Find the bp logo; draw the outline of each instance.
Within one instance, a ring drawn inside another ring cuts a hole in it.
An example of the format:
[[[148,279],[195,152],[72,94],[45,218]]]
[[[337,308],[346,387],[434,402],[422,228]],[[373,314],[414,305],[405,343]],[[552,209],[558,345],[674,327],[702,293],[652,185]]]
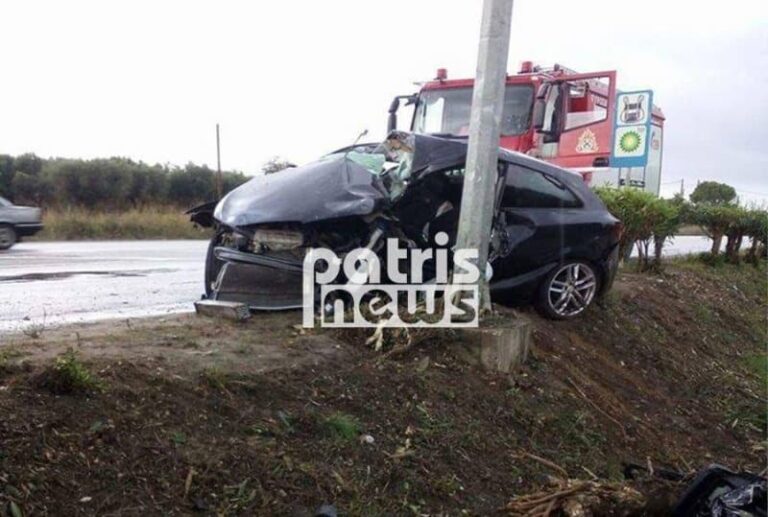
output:
[[[632,131],[628,131],[621,136],[619,143],[620,147],[623,152],[630,153],[636,151],[639,147],[641,142],[641,138],[640,134],[636,131],[630,130]]]

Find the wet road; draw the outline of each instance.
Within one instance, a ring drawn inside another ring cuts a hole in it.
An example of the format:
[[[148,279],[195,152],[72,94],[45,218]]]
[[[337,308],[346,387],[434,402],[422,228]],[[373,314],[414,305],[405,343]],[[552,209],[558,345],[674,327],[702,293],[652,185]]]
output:
[[[126,318],[192,311],[194,301],[199,299],[203,290],[203,272],[207,241],[184,241],[24,242],[7,251],[0,253],[0,334],[41,325],[46,328],[67,323],[92,321],[114,318]],[[664,250],[668,256],[708,250],[710,241],[701,237],[678,237]]]
[[[193,310],[192,303],[200,298],[203,288],[203,272],[207,241],[190,240],[186,241],[109,241],[87,242],[24,242],[7,251],[0,251],[0,333],[21,330],[30,326],[55,326],[65,323],[93,321],[102,319],[135,317]]]

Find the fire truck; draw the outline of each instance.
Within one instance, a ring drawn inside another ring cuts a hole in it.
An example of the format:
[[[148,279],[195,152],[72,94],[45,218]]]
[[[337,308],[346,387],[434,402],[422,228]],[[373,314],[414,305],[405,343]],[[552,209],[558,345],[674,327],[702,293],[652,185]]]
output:
[[[612,167],[611,160],[617,105],[616,71],[579,73],[557,64],[550,68],[542,68],[524,60],[517,74],[507,76],[503,104],[500,145],[504,148],[528,154],[578,173],[590,185],[634,186],[659,195],[661,172],[664,114],[656,105],[645,106],[651,112],[647,162],[643,167]],[[422,83],[419,93],[394,97],[389,109],[388,130],[397,129],[397,113],[402,103],[414,107],[410,131],[456,138],[468,136],[473,79],[449,79],[446,69],[440,67],[434,80]],[[637,117],[641,106],[634,104],[621,105],[620,117]]]

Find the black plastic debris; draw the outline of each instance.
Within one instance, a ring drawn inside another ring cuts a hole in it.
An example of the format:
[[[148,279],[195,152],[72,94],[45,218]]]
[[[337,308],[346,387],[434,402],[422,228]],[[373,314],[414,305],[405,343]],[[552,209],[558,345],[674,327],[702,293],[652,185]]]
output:
[[[763,517],[767,516],[766,478],[748,473],[735,473],[719,465],[712,465],[699,473],[686,490],[677,505],[673,514],[676,517]]]
[[[766,480],[762,479],[740,488],[731,491],[715,500],[712,506],[712,513],[715,517],[719,517],[749,515],[756,515],[765,516],[767,500],[766,497]]]

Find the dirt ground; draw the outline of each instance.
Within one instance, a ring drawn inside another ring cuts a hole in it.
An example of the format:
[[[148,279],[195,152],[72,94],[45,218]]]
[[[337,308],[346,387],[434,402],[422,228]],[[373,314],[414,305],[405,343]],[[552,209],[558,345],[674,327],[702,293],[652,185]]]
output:
[[[502,510],[513,497],[539,490],[555,476],[623,483],[626,463],[691,472],[713,462],[758,473],[766,467],[766,316],[768,287],[765,268],[725,266],[714,269],[683,261],[657,276],[623,272],[612,294],[577,321],[556,324],[523,310],[535,322],[533,356],[515,376],[487,373],[459,359],[450,340],[435,336],[400,354],[385,356],[358,340],[299,330],[300,314],[260,314],[243,324],[189,317],[111,322],[6,338],[0,347],[0,515],[152,515],[221,514],[310,516],[322,503],[333,503],[343,515],[491,514]],[[664,512],[682,486],[633,481],[644,496],[644,513]],[[72,383],[60,383],[64,371]],[[500,319],[513,311],[501,308]]]

